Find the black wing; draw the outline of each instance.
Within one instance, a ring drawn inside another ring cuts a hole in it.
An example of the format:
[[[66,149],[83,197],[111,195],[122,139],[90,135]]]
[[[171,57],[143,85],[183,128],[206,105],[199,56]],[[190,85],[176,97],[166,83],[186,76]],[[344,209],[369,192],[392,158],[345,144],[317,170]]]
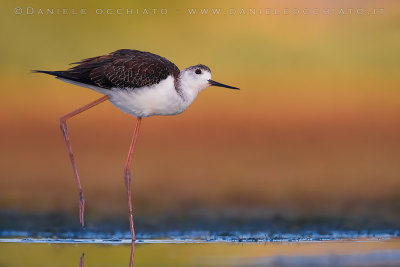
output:
[[[96,86],[107,89],[114,87],[127,88],[137,88],[156,84],[165,79],[171,75],[177,80],[180,72],[177,66],[165,58],[152,53],[135,50],[125,49],[121,49],[106,55],[85,59],[74,64],[79,64],[65,71],[36,71],[82,83]]]

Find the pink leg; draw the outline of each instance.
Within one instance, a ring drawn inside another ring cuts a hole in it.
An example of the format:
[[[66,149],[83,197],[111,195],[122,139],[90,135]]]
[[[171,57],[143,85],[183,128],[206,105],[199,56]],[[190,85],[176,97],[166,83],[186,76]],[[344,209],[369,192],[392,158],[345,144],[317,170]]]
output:
[[[69,139],[67,128],[66,120],[101,103],[109,99],[110,97],[106,95],[97,100],[90,103],[72,112],[65,115],[60,118],[60,127],[64,137],[67,147],[70,159],[73,169],[77,186],[79,191],[79,212],[80,222],[83,228],[84,226],[84,214],[85,200],[81,185],[79,176],[73,154]]]
[[[131,198],[131,177],[130,164],[132,159],[132,155],[135,147],[137,137],[140,127],[141,122],[141,118],[137,118],[137,122],[132,139],[129,151],[124,170],[124,177],[127,195],[128,199],[129,215],[130,223],[130,227],[132,239],[134,241],[135,239],[135,235],[133,221],[132,201]]]

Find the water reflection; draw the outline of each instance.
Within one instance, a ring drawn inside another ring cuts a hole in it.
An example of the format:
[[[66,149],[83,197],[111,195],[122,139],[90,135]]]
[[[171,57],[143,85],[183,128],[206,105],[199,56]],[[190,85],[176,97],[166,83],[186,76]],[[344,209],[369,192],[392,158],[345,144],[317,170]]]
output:
[[[83,267],[84,265],[84,255],[85,255],[83,251],[81,258],[80,256],[80,262],[79,267]]]
[[[132,241],[131,246],[130,254],[129,267],[133,267],[134,254],[135,246],[135,241]],[[81,255],[80,260],[79,267],[83,267],[84,265],[84,258],[85,254],[86,253],[82,252],[82,257]]]
[[[130,260],[129,267],[132,267],[133,265],[134,256],[135,242],[136,241],[132,240],[131,247]]]
[[[177,240],[140,240],[137,247],[129,240],[69,240],[58,241],[49,244],[48,240],[36,241],[29,243],[25,241],[18,243],[0,239],[0,266],[14,267],[27,266],[57,266],[61,267],[78,266],[144,266],[205,267],[225,266],[272,267],[297,267],[311,266],[326,267],[336,266],[345,267],[355,267],[368,266],[372,267],[391,266],[400,266],[400,238],[382,239],[372,238],[370,239],[354,239],[329,241],[291,242],[283,241],[265,242],[204,242],[200,243],[190,242],[181,243]]]

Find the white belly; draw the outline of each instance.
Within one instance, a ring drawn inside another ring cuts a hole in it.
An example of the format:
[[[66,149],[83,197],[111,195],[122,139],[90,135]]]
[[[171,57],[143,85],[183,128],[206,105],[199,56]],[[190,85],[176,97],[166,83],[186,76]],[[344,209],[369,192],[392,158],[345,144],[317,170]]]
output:
[[[94,90],[105,95],[109,95],[110,97],[109,101],[122,111],[137,117],[145,117],[157,115],[173,115],[181,113],[186,110],[193,100],[194,98],[189,101],[185,101],[180,97],[176,91],[174,77],[170,76],[168,78],[155,85],[132,89],[130,88],[116,88],[106,89],[95,86],[88,85],[62,78],[58,78],[64,81]]]
[[[137,117],[146,117],[156,115],[173,115],[181,113],[187,108],[182,98],[177,94],[174,83],[174,78],[170,75],[168,78],[155,85],[132,89],[128,88],[124,89],[118,88],[113,88],[107,93],[110,97],[109,101],[124,112]]]

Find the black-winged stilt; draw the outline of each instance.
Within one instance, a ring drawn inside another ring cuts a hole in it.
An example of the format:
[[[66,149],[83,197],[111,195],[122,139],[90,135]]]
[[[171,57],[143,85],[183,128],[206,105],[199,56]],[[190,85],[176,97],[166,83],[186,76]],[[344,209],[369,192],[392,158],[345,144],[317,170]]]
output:
[[[137,121],[124,170],[125,185],[128,199],[130,226],[132,240],[135,240],[131,196],[131,182],[130,165],[142,118],[157,115],[174,115],[179,114],[186,110],[200,92],[210,86],[219,86],[234,89],[238,88],[222,84],[211,80],[211,71],[206,65],[195,65],[180,71],[177,66],[165,58],[149,52],[126,49],[121,49],[106,55],[86,59],[76,63],[77,65],[65,71],[47,71],[37,70],[33,72],[49,74],[63,81],[91,89],[104,95],[103,97],[65,115],[60,118],[60,126],[66,143],[79,192],[80,206],[79,204],[80,223],[84,228],[84,214],[85,200],[79,176],[68,136],[66,120],[107,100],[126,113],[137,117]]]

